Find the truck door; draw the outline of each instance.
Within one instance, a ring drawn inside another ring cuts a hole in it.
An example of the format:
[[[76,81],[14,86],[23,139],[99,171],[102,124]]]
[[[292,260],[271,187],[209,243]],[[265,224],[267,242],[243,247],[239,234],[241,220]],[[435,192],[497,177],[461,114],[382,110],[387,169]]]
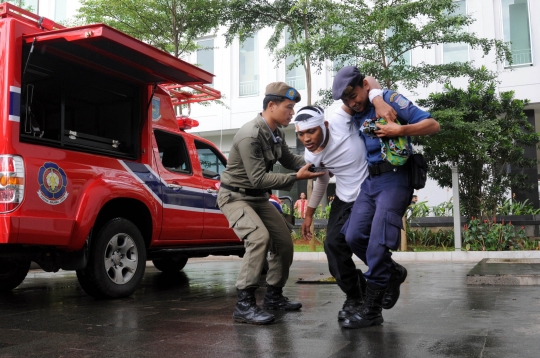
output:
[[[202,238],[207,241],[220,240],[227,240],[237,242],[239,241],[233,230],[229,228],[228,221],[217,206],[216,202],[217,198],[217,192],[219,188],[220,175],[226,166],[226,160],[223,156],[217,149],[210,145],[201,141],[194,140],[202,171],[202,186],[205,197],[204,202],[204,228]]]
[[[157,145],[159,156],[156,160],[162,184],[163,218],[162,230],[160,240],[200,240],[203,230],[204,200],[200,179],[193,174],[193,168],[184,139],[181,135],[155,129],[154,136]]]

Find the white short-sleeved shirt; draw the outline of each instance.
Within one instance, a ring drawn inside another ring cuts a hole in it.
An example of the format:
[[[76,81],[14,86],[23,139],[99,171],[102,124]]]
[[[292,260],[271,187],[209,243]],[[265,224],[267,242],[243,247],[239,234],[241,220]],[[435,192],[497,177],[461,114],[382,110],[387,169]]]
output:
[[[336,194],[343,202],[353,202],[357,197],[360,191],[360,187],[362,183],[367,176],[367,165],[365,144],[360,136],[358,131],[352,124],[352,116],[347,113],[341,108],[337,108],[330,116],[328,120],[329,124],[330,137],[326,146],[321,152],[315,154],[305,149],[305,161],[320,167],[322,162],[327,167],[334,167],[330,171],[336,177]]]

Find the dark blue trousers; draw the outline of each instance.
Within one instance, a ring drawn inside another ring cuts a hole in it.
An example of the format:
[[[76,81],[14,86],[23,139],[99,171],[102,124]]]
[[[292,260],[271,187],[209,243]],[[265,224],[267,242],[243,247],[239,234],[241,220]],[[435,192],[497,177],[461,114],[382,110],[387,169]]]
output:
[[[360,193],[354,205],[346,228],[346,240],[353,253],[361,259],[369,268],[364,274],[367,281],[383,287],[387,287],[391,274],[392,263],[390,250],[395,250],[400,246],[401,231],[403,227],[402,218],[412,199],[413,188],[409,184],[409,170],[403,169],[388,172],[375,176],[370,176],[363,182]]]

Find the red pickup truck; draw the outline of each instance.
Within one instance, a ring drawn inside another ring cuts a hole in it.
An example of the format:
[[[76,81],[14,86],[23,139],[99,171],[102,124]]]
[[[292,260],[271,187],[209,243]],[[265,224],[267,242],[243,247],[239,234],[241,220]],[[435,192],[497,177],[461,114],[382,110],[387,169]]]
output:
[[[4,2],[0,7],[0,204],[0,291],[12,290],[23,281],[33,260],[46,271],[76,270],[79,282],[87,293],[98,298],[124,297],[133,293],[143,276],[147,260],[152,260],[156,268],[165,271],[181,271],[189,258],[213,255],[244,255],[243,246],[216,205],[219,175],[226,165],[226,159],[210,141],[184,132],[196,122],[176,114],[175,107],[190,102],[219,97],[219,92],[204,86],[212,80],[213,75],[103,24],[67,28]],[[186,85],[198,90],[191,93],[181,91]]]

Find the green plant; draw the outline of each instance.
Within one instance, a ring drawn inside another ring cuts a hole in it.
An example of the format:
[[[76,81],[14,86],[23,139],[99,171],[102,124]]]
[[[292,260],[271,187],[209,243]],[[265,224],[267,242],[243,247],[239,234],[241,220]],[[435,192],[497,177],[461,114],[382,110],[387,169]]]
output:
[[[316,219],[328,219],[330,210],[330,205],[327,205],[323,210],[322,205],[319,205],[316,209],[313,217]]]
[[[467,88],[460,88],[446,84],[442,93],[431,93],[427,99],[417,101],[418,105],[426,107],[440,125],[440,132],[434,136],[417,137],[412,141],[422,146],[424,156],[430,168],[429,176],[442,187],[452,187],[452,167],[457,165],[459,176],[459,195],[462,214],[469,217],[490,216],[495,215],[497,208],[511,188],[537,190],[535,182],[534,187],[520,168],[536,168],[537,160],[524,155],[524,148],[536,146],[540,138],[528,120],[524,110],[529,100],[515,98],[514,92],[499,91],[497,83],[486,78],[470,81]],[[508,163],[512,163],[510,171]]]
[[[527,199],[523,202],[519,202],[507,199],[497,209],[497,213],[500,215],[536,215],[540,214],[540,209],[536,209],[529,203]]]
[[[453,216],[453,203],[451,198],[449,201],[441,203],[438,205],[431,208],[431,212],[433,213],[435,217],[452,216]]]
[[[291,234],[291,238],[293,242],[296,241],[301,240],[302,238],[301,228],[299,228],[298,231],[292,231]]]
[[[428,206],[427,207],[427,202],[424,201],[409,205],[408,209],[408,213],[407,217],[410,218],[425,217],[429,215],[430,210]]]
[[[433,231],[426,227],[414,230],[407,226],[406,231],[407,242],[414,247],[419,246],[427,247],[440,248],[446,250],[447,247],[453,246],[454,242],[454,235],[453,231],[440,229],[436,231]]]
[[[314,237],[317,242],[321,245],[324,245],[324,242],[326,238],[326,229],[319,229],[321,230],[316,230],[315,233]]]
[[[325,208],[325,218],[327,218],[328,219],[330,215],[331,207],[330,203],[329,206],[328,204]]]
[[[472,250],[477,251],[495,251],[518,250],[524,250],[535,246],[535,242],[532,242],[526,235],[524,227],[517,231],[511,223],[505,224],[504,221],[497,223],[494,217],[492,221],[488,220],[481,220],[473,217],[464,227],[463,234],[465,249],[468,251]]]
[[[287,204],[286,204],[281,204],[282,209],[283,213],[288,215],[289,213],[290,215],[291,209]]]

